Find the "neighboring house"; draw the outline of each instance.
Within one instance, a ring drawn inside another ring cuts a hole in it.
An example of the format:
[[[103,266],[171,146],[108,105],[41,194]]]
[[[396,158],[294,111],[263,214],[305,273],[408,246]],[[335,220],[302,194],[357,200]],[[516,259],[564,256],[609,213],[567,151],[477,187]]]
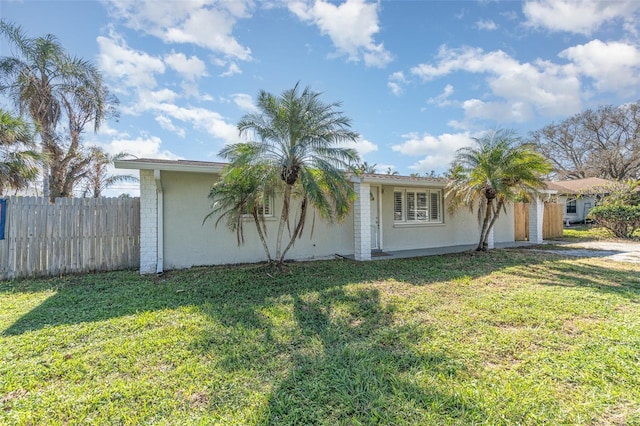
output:
[[[351,177],[357,197],[350,214],[342,223],[330,225],[310,210],[304,233],[287,255],[287,259],[302,260],[329,258],[336,255],[351,256],[357,260],[370,260],[377,250],[392,251],[477,244],[479,237],[479,226],[476,212],[463,208],[454,215],[447,214],[447,202],[444,198],[445,179],[433,178],[416,178],[391,175],[367,174]],[[203,223],[203,219],[211,210],[211,201],[208,197],[210,188],[224,167],[223,163],[145,159],[115,161],[116,168],[140,170],[140,213],[141,217],[140,252],[140,273],[152,273],[200,265],[226,264],[265,261],[265,255],[251,219],[245,228],[245,243],[238,247],[235,235],[222,224],[215,228],[216,216]],[[494,243],[514,242],[514,223],[513,208],[509,206],[496,223],[494,233]],[[540,220],[531,220],[533,230],[532,241],[542,242],[542,201],[531,208]],[[274,243],[278,222],[276,215],[267,218],[269,244]],[[266,211],[279,215],[282,204],[282,196],[276,193]]]
[[[545,182],[548,190],[556,190],[558,194],[557,197],[557,202],[564,205],[563,221],[567,224],[571,223],[584,222],[590,209],[595,206],[596,200],[597,188],[609,185],[614,182],[601,178],[591,177],[589,178],[559,181],[549,181]]]

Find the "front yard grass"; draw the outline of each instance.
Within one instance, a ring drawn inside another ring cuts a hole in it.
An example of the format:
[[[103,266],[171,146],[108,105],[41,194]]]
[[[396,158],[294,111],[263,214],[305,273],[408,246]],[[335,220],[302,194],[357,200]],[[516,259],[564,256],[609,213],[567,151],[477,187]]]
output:
[[[387,424],[391,425],[496,424],[640,424],[640,265],[571,258],[528,250],[498,250],[482,254],[473,252],[424,258],[368,262],[328,261],[290,264],[287,271],[275,273],[258,266],[200,268],[170,272],[160,277],[140,276],[133,271],[0,283],[0,424]]]
[[[573,225],[570,227],[564,228],[562,237],[554,239],[566,241],[576,242],[600,240],[619,241],[610,231],[605,228],[594,225]],[[640,240],[640,229],[634,233],[634,240]]]

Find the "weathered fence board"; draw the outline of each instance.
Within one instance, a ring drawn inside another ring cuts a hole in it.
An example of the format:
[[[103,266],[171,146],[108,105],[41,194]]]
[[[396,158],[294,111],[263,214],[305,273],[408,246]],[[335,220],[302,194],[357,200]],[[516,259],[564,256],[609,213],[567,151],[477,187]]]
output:
[[[544,203],[543,230],[543,239],[549,239],[563,236],[563,205],[555,203]],[[529,203],[515,203],[514,208],[514,232],[516,241],[527,241],[529,238]]]
[[[9,197],[6,204],[5,240],[0,240],[0,279],[36,276],[53,276],[66,273],[137,268],[139,261],[139,233],[140,227],[139,214],[140,204],[138,198],[65,198],[57,199],[55,204],[50,204],[47,199],[34,197]]]

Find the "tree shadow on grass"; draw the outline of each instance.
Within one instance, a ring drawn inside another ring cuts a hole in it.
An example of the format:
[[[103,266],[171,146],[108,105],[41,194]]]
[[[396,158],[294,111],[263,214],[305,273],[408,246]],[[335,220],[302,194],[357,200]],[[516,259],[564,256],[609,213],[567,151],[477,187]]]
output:
[[[443,419],[454,419],[463,415],[470,422],[484,418],[483,412],[474,401],[464,400],[452,392],[433,388],[426,384],[425,376],[445,375],[450,379],[466,371],[463,364],[454,362],[448,353],[419,352],[416,345],[425,332],[417,325],[394,325],[393,311],[381,304],[378,290],[364,289],[347,292],[340,288],[321,293],[318,299],[294,298],[294,313],[297,323],[306,339],[319,342],[314,346],[319,350],[300,350],[293,354],[294,365],[289,375],[271,395],[268,408],[259,424],[413,424],[425,422],[425,410]]]
[[[249,327],[262,327],[262,320],[255,313],[257,308],[269,304],[272,299],[356,283],[378,282],[391,280],[417,286],[462,278],[475,279],[505,268],[517,267],[519,276],[546,279],[549,285],[573,285],[584,286],[633,298],[638,298],[638,282],[625,284],[622,272],[582,264],[578,266],[551,261],[558,259],[552,254],[521,250],[496,250],[489,253],[470,252],[410,259],[383,260],[364,263],[345,261],[324,261],[289,264],[289,271],[275,274],[258,265],[200,268],[165,273],[163,277],[141,276],[134,272],[128,271],[70,276],[57,279],[12,281],[0,283],[0,295],[21,292],[54,291],[53,295],[21,317],[1,333],[7,335],[15,335],[49,326],[66,325],[105,320],[145,312],[189,306],[199,307],[226,325],[245,325]],[[620,285],[614,286],[601,284],[612,277]],[[552,275],[547,274],[547,270],[555,271]]]
[[[218,365],[230,372],[248,372],[251,377],[267,377],[275,386],[271,387],[266,405],[251,422],[258,424],[420,424],[428,417],[474,423],[486,417],[479,403],[455,394],[454,390],[437,388],[429,384],[439,379],[456,380],[457,376],[469,377],[459,354],[448,354],[443,351],[425,351],[419,349],[420,340],[429,334],[420,324],[396,323],[393,305],[382,305],[378,288],[365,285],[356,287],[329,287],[307,292],[294,293],[286,302],[293,311],[289,313],[293,320],[287,336],[282,340],[282,329],[263,317],[260,350],[249,353],[220,353],[222,337],[205,332],[191,347],[204,353],[212,351],[218,359]],[[238,396],[227,394],[225,404],[233,406]],[[217,410],[221,405],[215,402],[210,409]],[[272,373],[274,368],[281,370],[279,375]],[[274,366],[273,360],[282,360]]]

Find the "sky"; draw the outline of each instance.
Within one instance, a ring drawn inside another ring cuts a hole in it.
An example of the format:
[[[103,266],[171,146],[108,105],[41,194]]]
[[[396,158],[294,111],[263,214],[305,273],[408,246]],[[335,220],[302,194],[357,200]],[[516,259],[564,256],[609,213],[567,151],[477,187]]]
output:
[[[87,132],[84,143],[99,145],[111,153],[125,151],[141,158],[221,161],[217,154],[226,144],[242,141],[235,126],[242,116],[255,110],[255,100],[260,89],[277,95],[298,83],[322,94],[324,103],[341,102],[341,109],[352,121],[352,127],[361,137],[353,146],[368,164],[375,164],[380,174],[391,170],[403,175],[446,171],[457,149],[469,145],[486,130],[504,128],[516,130],[521,136],[589,108],[637,101],[640,87],[640,0],[585,1],[581,0],[471,1],[263,0],[142,0],[62,1],[0,0],[0,18],[21,26],[31,38],[53,33],[69,53],[94,62],[100,68],[111,92],[119,98],[119,118],[105,123],[97,134]],[[0,40],[0,56],[13,54],[5,40]],[[113,191],[136,192],[126,184]],[[0,107],[9,108],[7,100],[0,99]]]

